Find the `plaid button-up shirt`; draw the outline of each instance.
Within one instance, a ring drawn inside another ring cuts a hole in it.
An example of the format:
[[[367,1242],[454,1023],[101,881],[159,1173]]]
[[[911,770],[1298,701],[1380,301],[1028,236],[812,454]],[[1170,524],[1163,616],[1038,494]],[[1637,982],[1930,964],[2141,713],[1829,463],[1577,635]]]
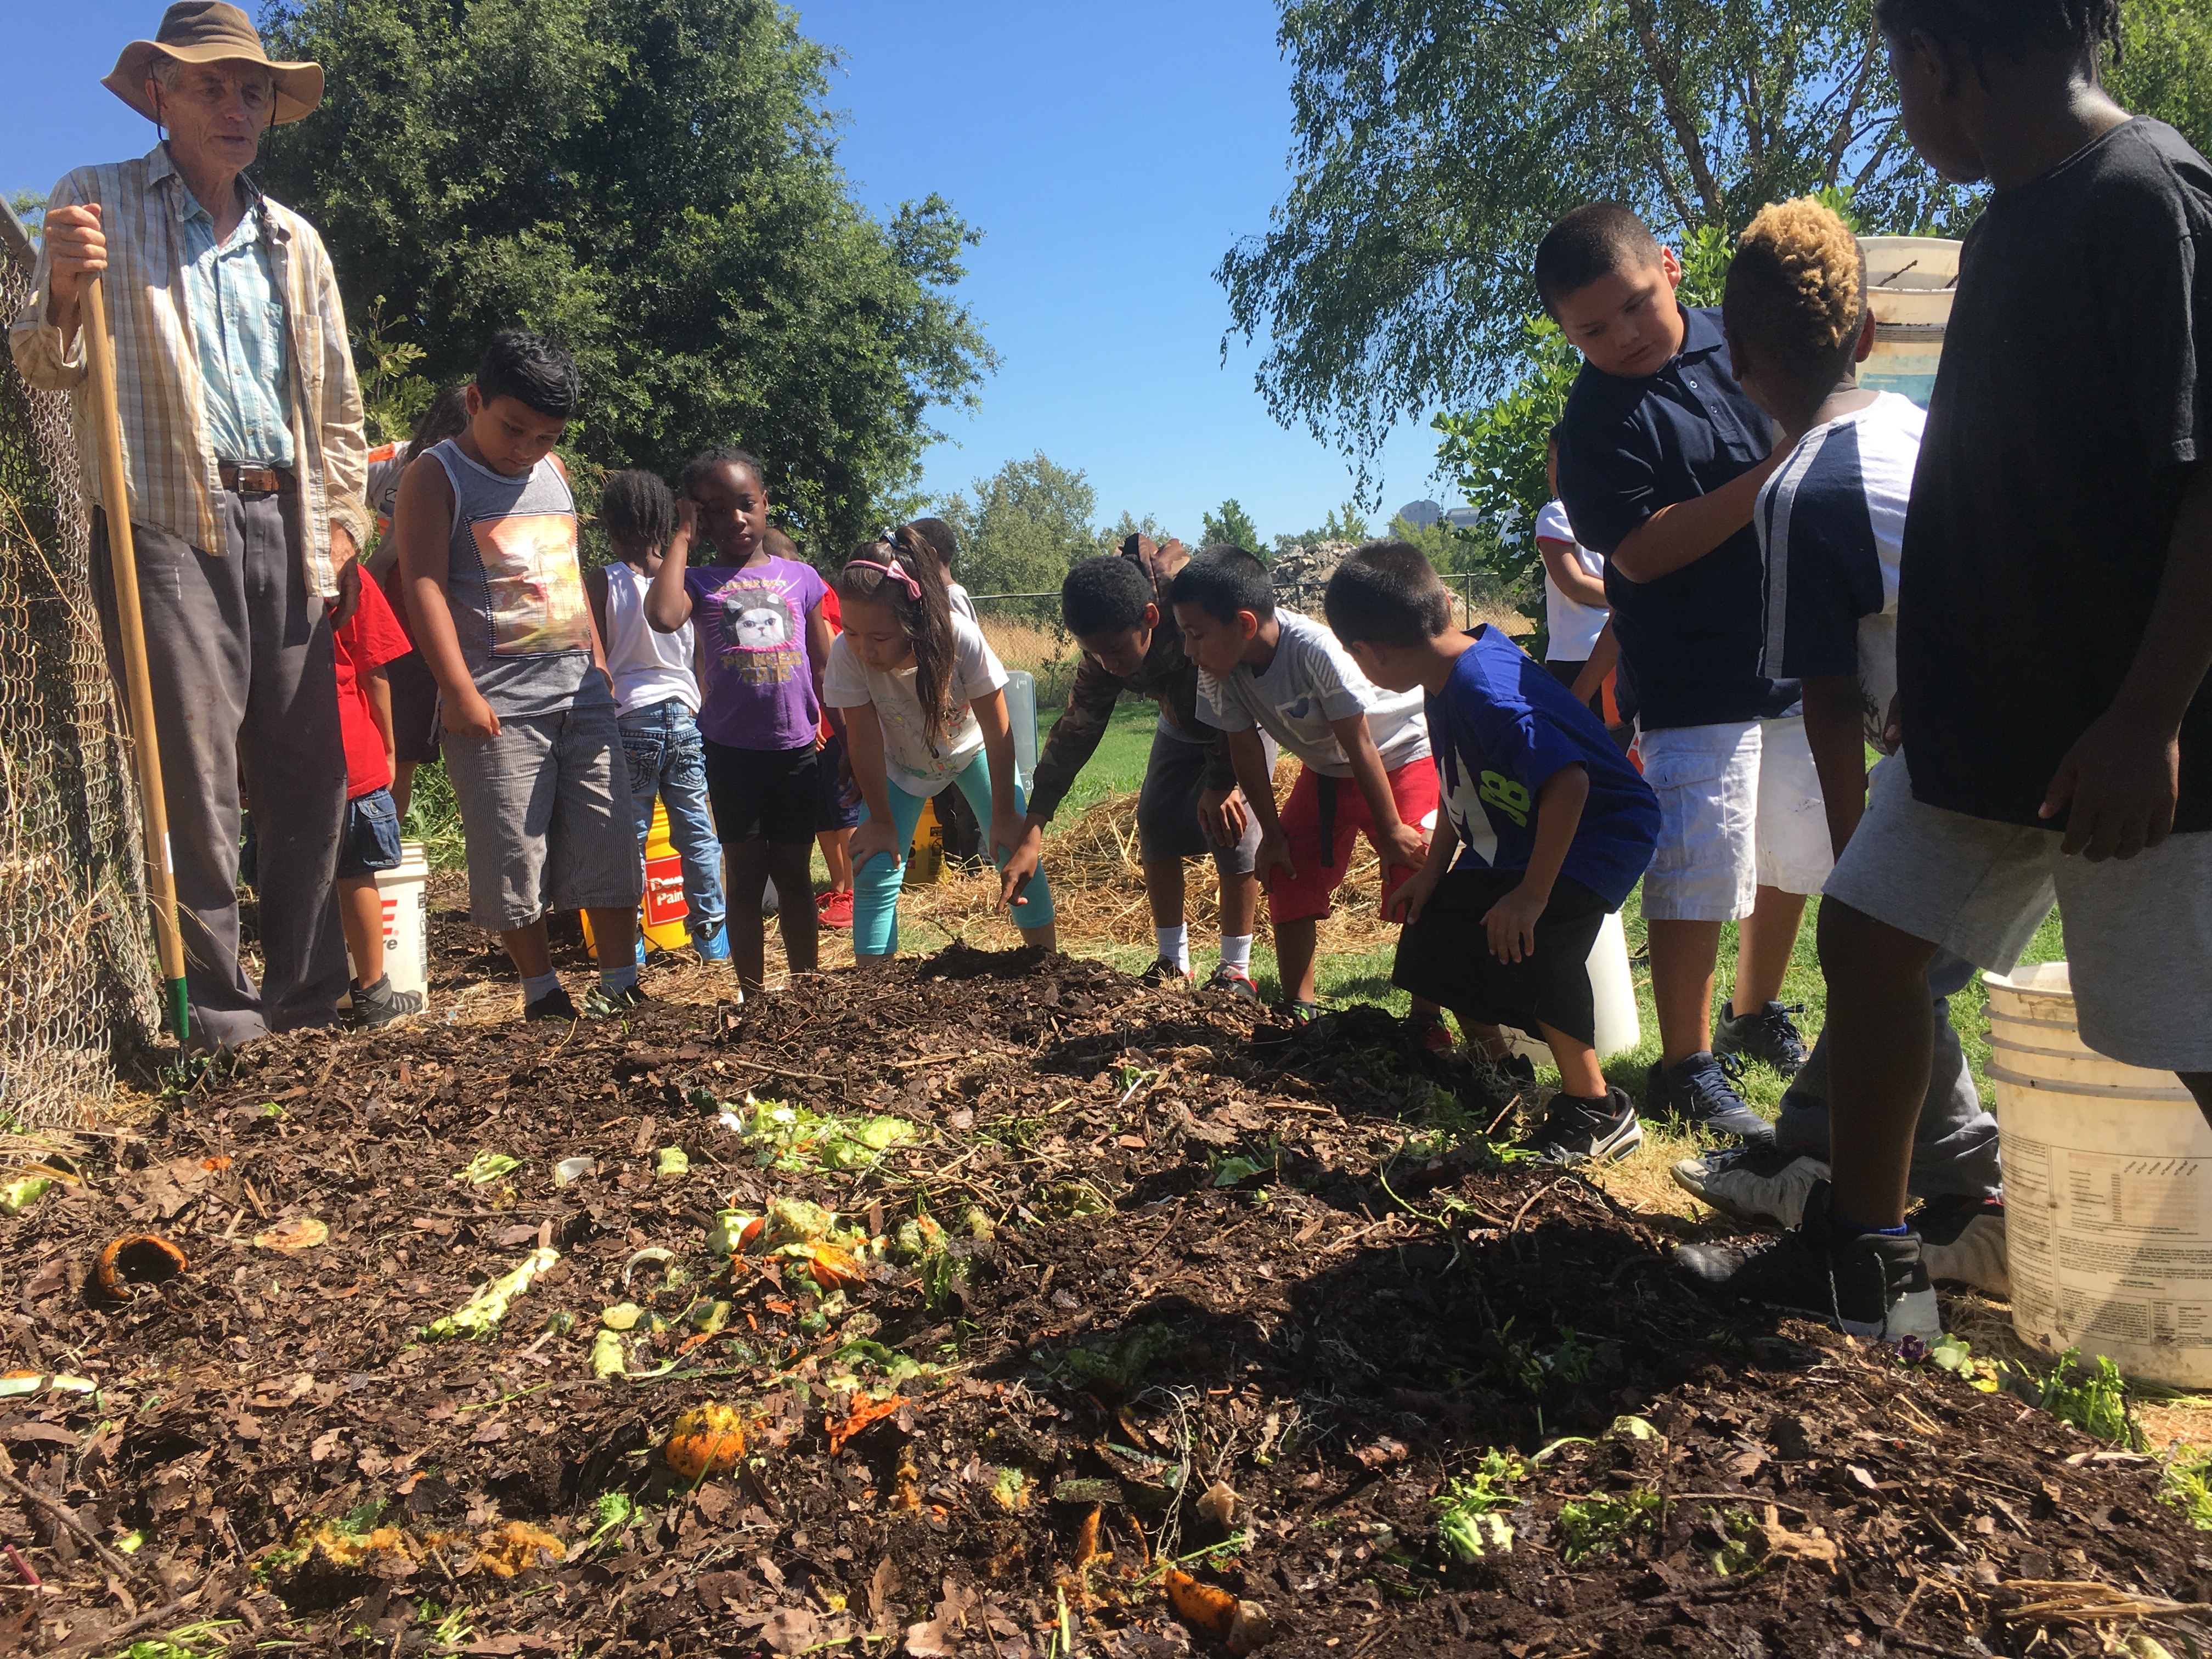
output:
[[[167,532],[213,555],[225,551],[216,506],[221,486],[183,271],[190,193],[160,145],[143,158],[74,170],[54,188],[48,209],[98,202],[109,262],[104,283],[117,359],[120,422],[133,520]],[[294,462],[301,494],[306,575],[314,593],[331,598],[338,591],[329,526],[338,524],[365,548],[372,532],[363,499],[366,453],[360,397],[335,276],[322,241],[311,224],[247,185],[284,306]],[[42,389],[71,392],[83,485],[92,505],[102,501],[98,450],[82,330],[69,353],[46,318],[50,264],[42,251],[29,302],[10,327],[10,351],[27,383]]]

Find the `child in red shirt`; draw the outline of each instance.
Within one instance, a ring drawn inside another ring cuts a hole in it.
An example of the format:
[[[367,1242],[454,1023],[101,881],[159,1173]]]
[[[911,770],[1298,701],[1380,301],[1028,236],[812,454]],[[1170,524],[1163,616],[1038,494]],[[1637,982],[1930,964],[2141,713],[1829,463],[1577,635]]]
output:
[[[357,975],[350,987],[354,1021],[362,1027],[376,1027],[422,1010],[422,993],[393,991],[384,967],[383,914],[374,872],[396,867],[403,860],[398,816],[392,792],[394,741],[391,692],[385,665],[407,656],[413,648],[377,582],[363,580],[356,612],[334,635],[335,669],[349,795],[339,851],[337,895],[344,937]]]

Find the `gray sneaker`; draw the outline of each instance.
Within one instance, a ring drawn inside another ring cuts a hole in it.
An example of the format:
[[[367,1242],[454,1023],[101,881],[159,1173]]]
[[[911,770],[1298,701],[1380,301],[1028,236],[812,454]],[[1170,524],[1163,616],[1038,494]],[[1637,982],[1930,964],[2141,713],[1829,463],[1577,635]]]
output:
[[[353,1023],[362,1029],[374,1029],[420,1012],[425,1004],[422,993],[397,991],[392,987],[388,974],[369,987],[354,986],[351,990]]]
[[[2010,1300],[2004,1205],[2001,1201],[1960,1197],[1929,1200],[1907,1219],[1923,1237],[1922,1258],[1932,1281],[1961,1284],[1994,1297]]]
[[[1670,1172],[1675,1183],[1703,1203],[1746,1225],[1785,1231],[1799,1225],[1807,1196],[1815,1184],[1830,1177],[1828,1165],[1810,1157],[1765,1145],[1713,1151],[1674,1163]]]

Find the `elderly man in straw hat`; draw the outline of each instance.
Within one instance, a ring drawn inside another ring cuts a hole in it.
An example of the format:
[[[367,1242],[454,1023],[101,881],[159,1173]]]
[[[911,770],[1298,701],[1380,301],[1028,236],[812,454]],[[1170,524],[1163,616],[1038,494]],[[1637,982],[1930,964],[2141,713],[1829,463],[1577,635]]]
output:
[[[233,1047],[272,1030],[330,1024],[349,979],[333,893],[347,784],[333,672],[332,616],[357,589],[353,559],[367,532],[362,410],[338,290],[315,228],[264,195],[244,173],[270,124],[302,119],[320,100],[324,76],[316,64],[271,62],[246,13],[216,0],[181,0],[166,11],[155,39],[129,45],[103,85],[167,133],[144,157],[73,170],[49,198],[34,295],[9,332],[15,362],[33,386],[73,392],[87,498],[101,499],[81,318],[86,278],[100,271],[116,352],[121,421],[196,1047]],[[238,960],[241,763],[257,824],[263,972],[258,991]],[[121,675],[103,515],[94,513],[93,570],[112,662]]]

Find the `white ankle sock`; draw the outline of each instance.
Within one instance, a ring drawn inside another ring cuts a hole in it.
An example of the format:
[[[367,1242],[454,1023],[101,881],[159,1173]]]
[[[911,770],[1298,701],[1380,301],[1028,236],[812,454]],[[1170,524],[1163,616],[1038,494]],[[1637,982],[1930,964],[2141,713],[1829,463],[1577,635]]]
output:
[[[526,976],[522,981],[526,1002],[536,1002],[550,992],[558,988],[560,983],[557,972],[550,971],[541,975]]]
[[[1155,927],[1158,959],[1171,962],[1181,970],[1188,973],[1190,964],[1188,950],[1188,923],[1170,928]]]
[[[1223,934],[1220,942],[1220,966],[1249,971],[1253,935],[1232,936]]]

